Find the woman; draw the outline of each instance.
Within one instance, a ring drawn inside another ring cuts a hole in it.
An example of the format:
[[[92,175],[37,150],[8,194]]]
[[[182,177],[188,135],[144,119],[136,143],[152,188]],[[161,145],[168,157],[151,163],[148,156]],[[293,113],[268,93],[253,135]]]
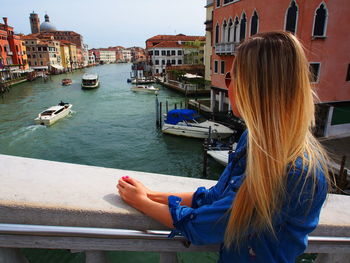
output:
[[[183,235],[194,244],[206,244],[221,243],[219,262],[293,262],[307,247],[307,236],[317,225],[321,207],[326,197],[329,182],[325,153],[311,132],[314,121],[314,107],[313,94],[310,83],[308,63],[300,43],[292,34],[281,32],[269,32],[255,35],[240,45],[238,49],[231,74],[228,74],[227,83],[232,110],[235,115],[244,119],[248,130],[240,137],[235,154],[231,154],[229,164],[214,187],[208,190],[202,187],[198,188],[196,192],[175,194],[150,191],[139,182],[126,176],[119,180],[118,187],[121,198],[132,206],[171,228],[175,228],[171,233]],[[231,82],[230,75],[234,76]]]

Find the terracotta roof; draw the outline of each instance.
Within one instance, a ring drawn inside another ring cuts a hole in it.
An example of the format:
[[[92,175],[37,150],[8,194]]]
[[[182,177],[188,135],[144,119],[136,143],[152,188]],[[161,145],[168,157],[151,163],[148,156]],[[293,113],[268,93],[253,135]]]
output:
[[[147,41],[194,41],[196,40],[205,41],[205,36],[188,36],[181,34],[177,34],[179,35],[157,35],[153,37],[146,40]]]
[[[151,47],[149,48],[199,48],[195,46],[181,44],[177,41],[163,41],[158,44]]]
[[[36,33],[38,34],[34,34],[24,35],[20,37],[23,39],[28,39],[29,40],[38,39],[38,35],[40,34]]]
[[[62,44],[71,45],[75,45],[76,47],[76,44],[70,41],[66,40],[55,40],[58,41]]]

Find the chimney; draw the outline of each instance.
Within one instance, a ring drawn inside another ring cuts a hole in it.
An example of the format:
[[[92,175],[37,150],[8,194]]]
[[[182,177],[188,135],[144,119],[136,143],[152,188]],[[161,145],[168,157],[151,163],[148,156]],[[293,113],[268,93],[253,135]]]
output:
[[[3,17],[4,24],[7,26],[8,25],[8,21],[7,23],[8,19],[7,17]]]

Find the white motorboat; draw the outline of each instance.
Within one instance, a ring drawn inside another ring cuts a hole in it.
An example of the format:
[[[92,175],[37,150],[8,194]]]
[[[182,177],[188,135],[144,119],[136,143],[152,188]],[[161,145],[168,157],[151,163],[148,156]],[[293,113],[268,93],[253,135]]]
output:
[[[61,101],[57,106],[53,106],[40,113],[37,118],[34,119],[34,120],[36,124],[49,126],[53,124],[60,119],[68,115],[71,111],[71,109],[73,105],[68,103],[65,103]]]
[[[131,88],[132,91],[141,92],[158,93],[159,89],[160,88],[155,88],[154,86],[138,85],[139,86],[135,86]]]
[[[81,85],[83,89],[93,89],[98,87],[99,85],[99,78],[97,74],[89,74],[85,73],[82,78],[82,83]]]
[[[233,130],[221,124],[211,121],[206,120],[195,111],[187,109],[175,109],[168,112],[162,128],[162,132],[165,133],[182,136],[196,138],[209,138],[209,130],[211,130],[211,138],[215,139],[224,138],[231,136],[234,132]]]
[[[232,150],[231,151],[227,150],[213,149],[207,151],[207,154],[213,158],[215,160],[221,164],[225,166],[227,166],[229,158],[229,154],[235,151],[237,144],[238,143],[234,143],[232,146]]]

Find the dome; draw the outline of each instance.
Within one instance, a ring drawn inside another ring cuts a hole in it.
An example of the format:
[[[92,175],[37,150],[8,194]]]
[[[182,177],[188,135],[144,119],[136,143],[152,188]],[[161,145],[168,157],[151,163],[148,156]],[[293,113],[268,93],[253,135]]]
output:
[[[52,23],[48,22],[44,22],[42,23],[41,23],[40,27],[40,31],[43,32],[48,32],[55,31],[57,30],[55,26]]]
[[[51,23],[50,24],[49,18],[50,17],[46,14],[44,18],[45,18],[45,22],[41,23],[40,27],[40,31],[43,32],[50,32],[55,31],[57,30],[55,26]]]

